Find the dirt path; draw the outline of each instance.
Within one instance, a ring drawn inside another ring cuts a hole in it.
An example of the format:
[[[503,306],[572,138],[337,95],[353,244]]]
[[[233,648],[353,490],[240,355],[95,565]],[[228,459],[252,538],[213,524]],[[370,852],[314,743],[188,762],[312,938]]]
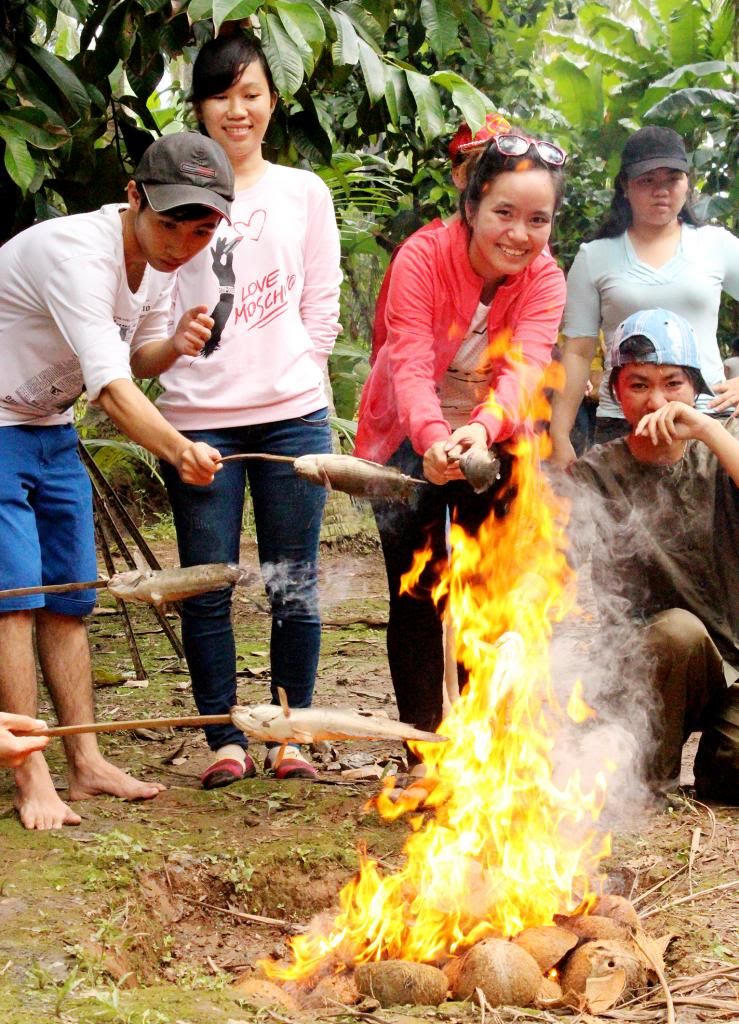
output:
[[[290,1014],[250,1008],[231,987],[233,979],[263,956],[283,956],[291,928],[332,905],[341,886],[356,868],[358,842],[392,869],[407,831],[403,823],[386,824],[364,806],[378,782],[347,777],[398,763],[403,751],[386,744],[344,744],[325,755],[320,784],[277,784],[262,776],[220,791],[204,793],[196,781],[208,758],[205,743],[195,730],[148,734],[110,734],[100,739],[107,754],[139,776],[165,781],[169,789],[152,803],[129,805],[103,798],[76,807],[84,817],[81,827],[43,835],[23,832],[12,810],[9,777],[0,774],[0,1019],[9,1024],[58,1020],[120,1024],[217,1024],[240,1021],[290,1020]],[[676,932],[667,955],[670,979],[739,966],[739,887],[700,892],[739,881],[736,811],[687,803],[664,813],[636,816],[627,829],[620,825],[607,866],[614,886],[637,897],[654,933]],[[376,549],[357,554],[329,551],[323,557],[321,588],[325,626],[316,703],[394,709],[385,654],[385,574]],[[99,720],[193,713],[188,678],[145,608],[135,618],[149,678],[144,686],[132,679],[119,617],[103,610],[91,625]],[[268,701],[268,617],[260,587],[238,593],[236,604],[240,704]],[[598,639],[594,622],[587,612],[560,632],[586,663]],[[704,1006],[677,1005],[677,1021],[732,1019]],[[480,1009],[450,1004],[445,1020],[480,1021]],[[60,789],[65,784],[58,740],[49,759]],[[705,982],[703,999],[727,989],[722,978]],[[172,544],[157,549],[163,565],[176,564]],[[412,1018],[379,1011],[365,1019],[391,1022]],[[333,1020],[358,1020],[357,1013],[333,1011]],[[254,547],[245,545],[242,562],[255,565]],[[517,1021],[554,1020],[554,1016],[523,1014]],[[632,1021],[665,1019],[657,1009],[655,1014]]]

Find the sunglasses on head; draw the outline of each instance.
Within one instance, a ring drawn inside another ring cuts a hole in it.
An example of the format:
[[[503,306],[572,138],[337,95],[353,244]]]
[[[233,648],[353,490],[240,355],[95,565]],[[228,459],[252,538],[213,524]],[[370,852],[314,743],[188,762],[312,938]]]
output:
[[[563,167],[568,156],[562,149],[550,142],[543,140],[538,140],[512,133],[503,133],[491,137],[487,145],[495,147],[502,156],[516,157],[525,156],[533,147],[543,163],[553,167]]]

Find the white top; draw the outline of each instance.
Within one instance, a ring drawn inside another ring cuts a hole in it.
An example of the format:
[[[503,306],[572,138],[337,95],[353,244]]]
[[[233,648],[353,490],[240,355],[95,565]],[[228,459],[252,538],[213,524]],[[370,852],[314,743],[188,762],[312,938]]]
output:
[[[233,228],[222,222],[212,244],[177,272],[174,313],[175,322],[189,307],[202,303],[224,319],[218,346],[208,356],[182,357],[160,378],[165,390],[157,402],[162,414],[178,429],[204,429],[258,424],[306,415],[328,404],[323,373],[339,329],[340,245],[330,191],[317,175],[300,169],[271,164],[256,185],[237,193],[231,211]]]
[[[708,385],[724,381],[723,363],[716,336],[719,307],[722,290],[739,300],[739,240],[724,228],[711,226],[697,228],[683,224],[678,251],[670,261],[656,269],[639,260],[627,233],[612,239],[600,239],[581,245],[568,275],[563,331],[567,337],[597,337],[601,328],[605,336],[606,355],[597,416],[624,418],[620,406],[611,398],[608,388],[610,369],[609,347],[616,328],[627,316],[642,309],[665,308],[684,317],[694,327],[699,345],[702,373]],[[699,396],[697,407],[707,412],[710,396]]]
[[[41,427],[73,422],[72,405],[85,388],[92,402],[113,379],[130,379],[130,343],[166,338],[173,276],[161,273],[148,266],[136,294],[128,288],[123,247],[122,224],[117,203],[90,213],[54,218],[35,225],[16,235],[0,249],[0,356],[3,372],[0,387],[0,426],[27,424]]]
[[[490,391],[490,378],[493,360],[489,357],[488,320],[490,305],[479,303],[467,334],[437,388],[443,415],[453,429],[467,424],[474,409],[484,402]]]

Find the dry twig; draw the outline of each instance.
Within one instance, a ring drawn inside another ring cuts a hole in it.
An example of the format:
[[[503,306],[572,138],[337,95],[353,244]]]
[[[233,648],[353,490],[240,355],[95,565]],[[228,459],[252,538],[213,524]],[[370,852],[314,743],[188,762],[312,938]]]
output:
[[[692,896],[693,893],[693,868],[696,856],[700,848],[701,829],[697,825],[693,830],[691,843],[688,862],[688,877],[689,891]]]
[[[693,893],[683,897],[679,898],[661,906],[654,907],[642,915],[643,919],[651,916],[656,913],[665,911],[671,909],[676,906],[686,903],[703,896],[713,893],[733,888],[739,887],[739,879]]]
[[[219,913],[225,914],[256,923],[281,927],[290,931],[295,930],[298,926],[283,919],[278,919],[239,911],[226,907],[220,907],[201,900],[194,899],[181,893],[176,893],[177,897],[185,901],[201,908],[213,910]]]

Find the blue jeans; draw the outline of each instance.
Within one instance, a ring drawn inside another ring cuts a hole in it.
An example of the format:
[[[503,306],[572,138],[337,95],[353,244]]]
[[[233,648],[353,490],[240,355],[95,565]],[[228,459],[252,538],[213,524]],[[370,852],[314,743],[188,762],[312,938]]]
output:
[[[162,470],[173,511],[181,565],[239,561],[240,538],[247,478],[253,506],[260,564],[272,615],[271,656],[272,703],[278,703],[277,687],[284,687],[291,708],[310,707],[319,657],[321,627],[318,604],[317,564],[321,522],[327,491],[298,477],[289,463],[245,460],[225,464],[209,487],[184,484],[172,466],[163,462]],[[236,653],[231,617],[232,588],[187,599],[183,603],[182,636],[196,703],[201,714],[225,714],[236,702]],[[224,455],[255,452],[296,456],[331,452],[331,443],[327,409],[322,409],[302,417],[259,425],[182,432],[191,440],[207,442]],[[213,750],[232,742],[247,747],[244,734],[232,724],[205,727],[206,739]]]

